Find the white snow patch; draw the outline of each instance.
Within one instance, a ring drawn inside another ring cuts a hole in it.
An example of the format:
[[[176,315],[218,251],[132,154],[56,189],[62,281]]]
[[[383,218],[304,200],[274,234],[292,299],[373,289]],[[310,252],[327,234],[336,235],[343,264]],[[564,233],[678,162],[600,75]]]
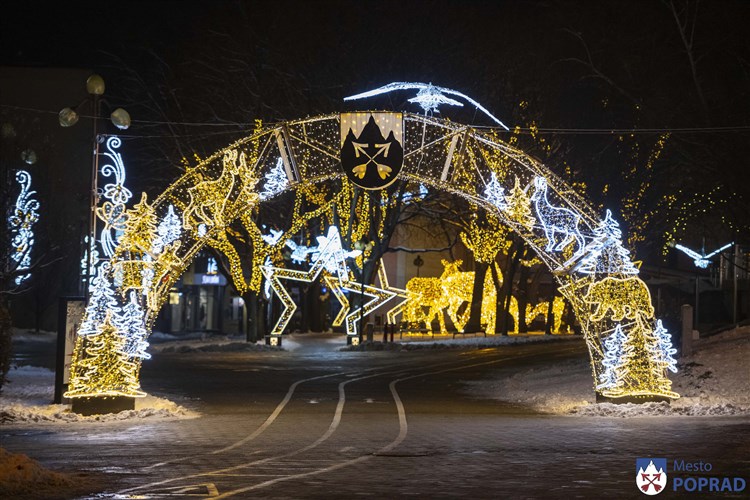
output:
[[[500,372],[491,379],[465,383],[470,394],[529,406],[545,413],[613,417],[656,416],[666,415],[675,416],[750,415],[750,327],[744,327],[694,342],[694,355],[679,360],[677,374],[669,374],[673,384],[672,389],[682,397],[670,403],[621,404],[595,403],[592,374],[588,358],[566,361],[553,366],[533,367],[511,374]]]
[[[197,418],[199,414],[168,400],[149,395],[143,398],[136,398],[135,409],[112,414],[89,416],[83,416],[71,412],[69,404],[50,404],[54,396],[54,373],[46,368],[23,366],[12,368],[8,374],[8,378],[0,396],[0,422],[5,424],[10,423],[30,423],[108,422],[128,420],[159,419],[176,419]]]
[[[81,488],[82,482],[71,476],[47,470],[37,462],[22,454],[14,454],[0,448],[0,495],[4,498],[65,498]]]

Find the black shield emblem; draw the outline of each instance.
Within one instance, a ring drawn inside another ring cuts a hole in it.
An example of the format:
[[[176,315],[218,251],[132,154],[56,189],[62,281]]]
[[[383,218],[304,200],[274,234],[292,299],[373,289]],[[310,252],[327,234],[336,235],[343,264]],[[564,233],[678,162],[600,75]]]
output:
[[[403,165],[403,115],[399,113],[377,112],[341,113],[341,165],[349,180],[356,185],[365,189],[374,190],[383,188],[395,181]]]

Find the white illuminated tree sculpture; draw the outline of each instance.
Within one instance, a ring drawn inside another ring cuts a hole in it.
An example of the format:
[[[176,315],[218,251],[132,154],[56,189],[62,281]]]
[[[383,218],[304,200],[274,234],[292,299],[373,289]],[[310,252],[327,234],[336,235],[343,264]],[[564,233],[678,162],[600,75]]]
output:
[[[599,383],[597,386],[597,390],[613,388],[617,385],[617,371],[622,362],[623,346],[626,338],[623,332],[620,324],[617,324],[613,333],[608,336],[604,342],[604,358],[602,362],[604,370],[599,376]]]
[[[663,326],[661,320],[657,320],[654,335],[656,336],[657,344],[659,352],[658,353],[662,360],[666,365],[667,369],[676,374],[678,370],[676,365],[677,361],[673,356],[678,350],[672,347],[672,336]]]
[[[621,274],[632,275],[640,273],[631,260],[630,252],[622,246],[622,234],[618,222],[613,218],[610,210],[606,210],[605,218],[594,230],[594,240],[587,247],[587,254],[580,261],[576,270],[583,274]]]
[[[287,188],[289,182],[283,165],[283,161],[281,157],[279,157],[275,165],[269,173],[265,174],[263,188],[259,195],[261,200],[266,200],[280,193]]]
[[[108,276],[110,269],[110,264],[105,262],[97,268],[97,276],[92,280],[91,293],[85,313],[84,319],[78,332],[79,336],[93,335],[97,333],[100,326],[109,312],[115,317],[121,310],[118,304],[112,284]]]
[[[496,172],[492,172],[490,182],[486,185],[484,193],[485,199],[500,210],[504,210],[508,208],[508,204],[504,193],[504,189],[499,182],[495,173]]]
[[[153,252],[156,254],[160,254],[165,247],[180,238],[182,233],[182,225],[180,219],[174,212],[174,207],[171,203],[168,207],[167,213],[160,222],[157,228],[157,236],[155,239],[153,247]]]
[[[123,307],[120,315],[113,319],[119,331],[126,339],[122,350],[129,356],[142,359],[150,359],[151,355],[145,351],[150,344],[145,340],[148,334],[145,325],[144,309],[140,306],[136,291],[130,291],[130,301]]]

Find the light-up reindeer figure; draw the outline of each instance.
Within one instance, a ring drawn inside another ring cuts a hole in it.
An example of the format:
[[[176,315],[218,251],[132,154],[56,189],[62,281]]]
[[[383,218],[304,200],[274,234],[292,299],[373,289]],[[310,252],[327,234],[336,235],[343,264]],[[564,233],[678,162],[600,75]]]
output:
[[[537,218],[541,221],[547,240],[546,251],[561,251],[574,240],[579,245],[574,255],[580,253],[585,248],[585,241],[578,228],[580,217],[571,210],[551,205],[547,197],[547,181],[541,176],[534,179],[535,190],[531,197],[534,204]],[[565,236],[558,241],[556,234]]]

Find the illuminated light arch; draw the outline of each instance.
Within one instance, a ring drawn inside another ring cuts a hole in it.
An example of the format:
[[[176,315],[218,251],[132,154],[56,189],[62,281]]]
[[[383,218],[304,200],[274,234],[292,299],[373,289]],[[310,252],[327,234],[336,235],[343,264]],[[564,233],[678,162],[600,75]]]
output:
[[[403,166],[397,178],[419,185],[452,193],[489,212],[525,240],[555,276],[561,293],[572,304],[590,353],[594,387],[599,395],[611,398],[632,397],[677,398],[665,373],[674,366],[668,334],[655,318],[648,289],[634,272],[633,263],[620,258],[625,255],[610,213],[603,220],[580,195],[547,168],[518,149],[501,141],[497,133],[431,117],[405,113],[403,117]],[[137,290],[144,309],[144,327],[149,331],[170,290],[202,247],[210,246],[226,256],[238,291],[259,290],[261,276],[270,272],[263,265],[272,250],[280,250],[286,242],[267,238],[247,220],[249,212],[257,205],[288,190],[310,190],[323,183],[346,182],[340,163],[340,114],[334,114],[276,124],[259,130],[221,150],[181,176],[149,205],[145,197],[139,205],[140,223],[130,224],[139,231],[125,234],[112,260],[112,269],[123,269],[120,281],[114,283],[125,306],[129,290]],[[228,225],[240,219],[259,248],[257,266],[243,270],[239,256],[227,237]],[[172,231],[174,239],[164,240],[159,235],[167,217],[173,221],[176,215],[183,227]],[[356,294],[361,289],[351,280],[344,288]],[[389,321],[403,308],[403,302],[389,311]],[[403,297],[404,293],[390,291],[389,298]],[[346,320],[354,326],[356,315],[349,313]],[[118,261],[127,262],[129,267],[118,266]],[[243,272],[252,276],[246,281]]]

